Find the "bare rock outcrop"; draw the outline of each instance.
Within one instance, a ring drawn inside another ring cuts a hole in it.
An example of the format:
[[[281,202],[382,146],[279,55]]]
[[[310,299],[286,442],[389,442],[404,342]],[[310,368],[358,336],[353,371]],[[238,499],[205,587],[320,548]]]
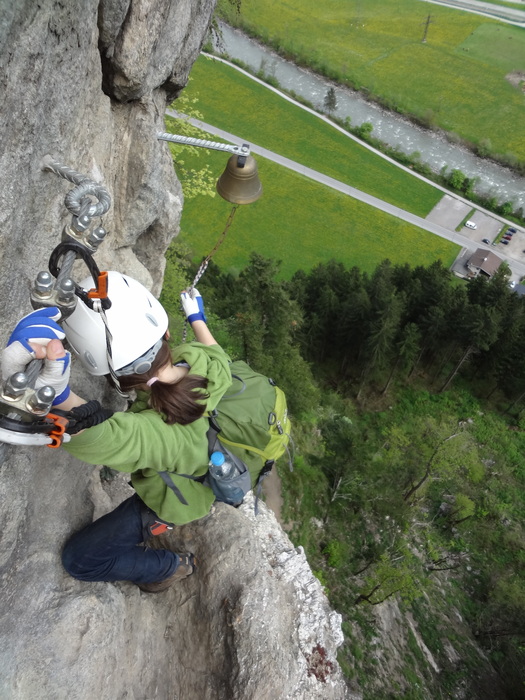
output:
[[[331,610],[318,580],[314,577],[302,551],[295,548],[264,503],[255,517],[252,497],[237,510],[218,503],[208,517],[155,539],[152,545],[170,547],[177,551],[190,549],[197,555],[198,573],[159,595],[146,594],[130,583],[83,583],[61,574],[46,595],[45,625],[35,626],[30,645],[38,657],[45,648],[45,665],[22,665],[11,682],[23,691],[18,697],[48,697],[54,700],[133,697],[138,699],[181,700],[331,700],[345,697],[345,685],[333,653],[342,640],[340,616]],[[124,477],[118,475],[116,494],[114,483],[103,486],[96,468],[89,492],[98,517],[127,495]]]
[[[218,506],[209,518],[172,534],[197,551],[200,573],[160,596],[148,596],[129,583],[84,584],[67,576],[60,566],[60,548],[69,534],[117,503],[126,493],[109,494],[102,488],[98,470],[75,461],[62,451],[45,448],[11,448],[2,451],[0,474],[0,697],[12,700],[164,699],[202,700],[206,698],[343,698],[347,692],[334,656],[341,641],[340,617],[333,613],[302,552],[296,551],[266,508],[256,520],[249,503],[238,510]],[[164,128],[163,117],[166,104],[183,87],[207,31],[216,0],[0,0],[0,257],[1,343],[5,341],[15,321],[30,310],[29,291],[37,271],[47,269],[49,255],[70,218],[62,202],[71,185],[40,166],[46,154],[107,186],[114,202],[103,223],[111,234],[95,256],[101,269],[117,269],[140,279],[158,293],[162,280],[165,249],[178,229],[183,196],[166,145],[155,138]],[[103,384],[76,376],[74,386],[87,395],[102,397]]]

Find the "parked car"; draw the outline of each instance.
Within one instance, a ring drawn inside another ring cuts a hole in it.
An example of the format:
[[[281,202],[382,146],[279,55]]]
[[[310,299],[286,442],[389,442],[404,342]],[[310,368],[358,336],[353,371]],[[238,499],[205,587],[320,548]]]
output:
[[[516,282],[512,280],[512,281],[509,282],[509,286],[512,288],[514,288],[516,286]]]
[[[503,235],[503,240],[511,241],[513,237],[505,235],[504,237]]]
[[[474,222],[470,220],[468,220],[465,223],[466,228],[475,229],[477,228],[477,224]]]
[[[517,233],[517,230],[514,228],[508,228],[507,231],[507,233],[513,233],[511,234]]]
[[[490,240],[485,238],[486,239],[482,239],[482,242],[488,245],[491,243]]]
[[[513,236],[513,233],[512,233],[508,231],[506,231],[504,235],[510,238]]]
[[[503,240],[500,242],[504,245],[508,245],[509,244],[509,240]]]

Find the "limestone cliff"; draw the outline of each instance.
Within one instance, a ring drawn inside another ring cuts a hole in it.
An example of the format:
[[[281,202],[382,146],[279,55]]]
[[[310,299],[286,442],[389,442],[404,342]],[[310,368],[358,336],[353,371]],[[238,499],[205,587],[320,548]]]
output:
[[[60,548],[68,535],[127,496],[126,484],[103,486],[97,470],[75,461],[60,451],[43,448],[9,448],[0,468],[0,650],[0,697],[8,699],[80,700],[130,698],[141,700],[209,699],[342,698],[347,694],[334,656],[341,637],[339,616],[332,612],[301,551],[297,552],[266,507],[256,519],[249,502],[239,510],[218,506],[206,520],[175,531],[173,545],[191,547],[200,559],[199,573],[163,595],[148,597],[130,583],[84,584],[68,577],[60,566]],[[2,344],[20,314],[30,311],[29,291],[37,271],[47,268],[48,258],[70,216],[62,205],[70,184],[40,167],[46,153],[107,186],[114,202],[103,224],[111,233],[96,257],[101,268],[117,269],[140,279],[158,292],[162,281],[165,248],[177,232],[183,198],[166,145],[156,139],[167,103],[185,84],[208,27],[216,0],[0,0],[0,220]],[[79,389],[101,397],[103,385],[75,376]]]

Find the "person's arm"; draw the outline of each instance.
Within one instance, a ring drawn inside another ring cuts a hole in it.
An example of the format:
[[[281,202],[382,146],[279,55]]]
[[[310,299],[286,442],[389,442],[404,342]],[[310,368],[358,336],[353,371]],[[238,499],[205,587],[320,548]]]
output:
[[[181,293],[181,301],[184,312],[188,321],[191,325],[197,341],[205,345],[216,345],[218,344],[209,330],[207,326],[203,300],[197,289],[193,287],[192,293],[185,291]]]
[[[87,403],[87,401],[81,397],[80,397],[71,391],[69,396],[65,401],[57,405],[54,407],[64,411],[69,411],[76,407]]]
[[[190,324],[194,333],[196,340],[201,343],[208,346],[218,344],[211,333],[206,323],[202,320],[197,320]]]

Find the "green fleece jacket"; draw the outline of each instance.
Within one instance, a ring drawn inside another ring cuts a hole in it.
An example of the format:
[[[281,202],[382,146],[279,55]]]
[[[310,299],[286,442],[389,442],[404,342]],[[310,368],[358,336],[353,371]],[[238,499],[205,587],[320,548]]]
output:
[[[198,476],[205,474],[208,468],[208,446],[206,434],[209,426],[207,418],[203,417],[188,425],[167,425],[156,411],[149,409],[139,412],[115,413],[110,419],[75,436],[63,447],[71,454],[81,460],[94,464],[103,464],[117,470],[130,473],[132,485],[140,497],[161,519],[179,525],[201,518],[208,513],[215,498],[211,489],[196,481],[176,475],[177,473]],[[176,348],[173,355],[173,362],[186,361],[190,366],[190,373],[208,378],[209,399],[205,402],[207,410],[213,410],[232,382],[228,357],[219,345],[207,346],[195,342],[182,345]],[[158,474],[162,471],[166,471],[189,505],[184,505]]]

